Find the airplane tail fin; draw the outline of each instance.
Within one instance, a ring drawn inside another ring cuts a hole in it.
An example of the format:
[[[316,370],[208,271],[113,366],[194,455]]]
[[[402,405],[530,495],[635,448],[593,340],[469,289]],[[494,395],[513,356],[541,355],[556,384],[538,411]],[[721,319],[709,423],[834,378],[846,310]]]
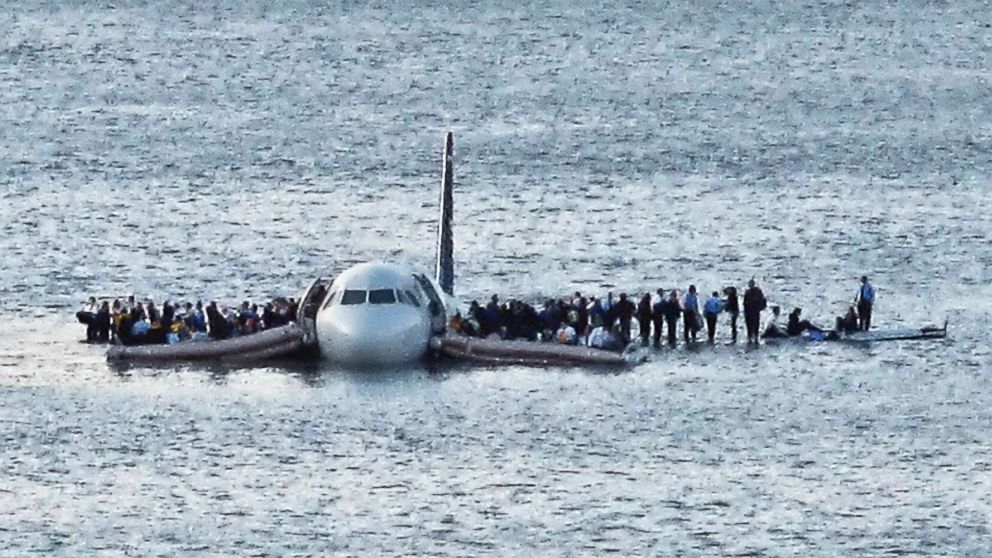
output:
[[[454,276],[452,219],[453,219],[453,135],[450,131],[446,134],[443,155],[443,164],[442,185],[440,197],[440,216],[438,234],[438,242],[436,260],[436,281],[444,292],[453,296]]]

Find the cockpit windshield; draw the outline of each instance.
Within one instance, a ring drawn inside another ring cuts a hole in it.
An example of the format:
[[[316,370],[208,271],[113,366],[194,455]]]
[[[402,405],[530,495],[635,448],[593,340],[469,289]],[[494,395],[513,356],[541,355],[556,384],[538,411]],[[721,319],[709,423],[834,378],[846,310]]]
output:
[[[391,289],[377,289],[369,291],[368,303],[373,304],[392,304],[396,302],[395,292]]]
[[[368,291],[362,290],[345,290],[341,297],[340,304],[345,305],[356,305],[365,303]]]
[[[376,289],[370,290],[346,289],[342,291],[335,291],[328,295],[324,304],[324,308],[334,305],[360,305],[366,303],[380,305],[401,303],[408,306],[421,307],[422,303],[416,294],[410,290]]]

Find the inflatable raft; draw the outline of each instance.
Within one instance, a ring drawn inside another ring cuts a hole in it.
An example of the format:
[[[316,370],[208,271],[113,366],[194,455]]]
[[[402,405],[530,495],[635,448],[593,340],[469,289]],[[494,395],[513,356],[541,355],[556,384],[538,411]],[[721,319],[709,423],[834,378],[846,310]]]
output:
[[[189,341],[172,344],[134,345],[115,345],[110,348],[107,355],[108,361],[181,361],[196,360],[253,361],[292,356],[304,349],[304,330],[294,324],[290,324],[258,333],[221,340],[199,341]]]
[[[496,339],[485,339],[452,335],[433,337],[431,343],[432,348],[447,356],[484,362],[506,364],[547,365],[563,365],[586,364],[616,366],[623,366],[629,363],[626,354],[580,346],[524,341],[512,341]]]

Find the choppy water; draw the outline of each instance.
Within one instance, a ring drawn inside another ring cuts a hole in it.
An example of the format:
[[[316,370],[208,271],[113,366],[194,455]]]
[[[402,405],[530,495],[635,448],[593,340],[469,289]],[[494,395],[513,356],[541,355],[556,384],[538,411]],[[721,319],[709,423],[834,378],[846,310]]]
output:
[[[990,307],[989,184],[992,100],[988,74],[992,41],[989,4],[639,3],[624,9],[589,2],[513,7],[488,2],[442,7],[241,2],[200,9],[177,1],[155,5],[17,2],[0,12],[0,308],[7,320],[0,328],[0,555],[603,555],[984,555],[990,546]],[[446,367],[365,374],[321,367],[110,369],[98,348],[82,345],[70,314],[89,293],[244,298],[299,291],[312,276],[367,259],[388,259],[428,267],[433,252],[440,142],[447,128],[456,133],[456,288],[466,301],[495,291],[523,296],[699,284],[704,290],[757,277],[773,301],[827,321],[852,299],[859,274],[871,274],[879,290],[878,325],[915,324],[952,318],[949,342],[848,347],[712,347],[656,353],[651,362],[618,374],[568,369]]]

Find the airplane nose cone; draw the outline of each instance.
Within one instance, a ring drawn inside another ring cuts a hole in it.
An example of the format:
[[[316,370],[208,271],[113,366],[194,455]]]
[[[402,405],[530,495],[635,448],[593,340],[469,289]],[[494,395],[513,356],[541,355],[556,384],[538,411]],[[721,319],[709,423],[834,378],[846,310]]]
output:
[[[328,324],[318,333],[321,352],[331,360],[351,365],[376,365],[397,364],[417,360],[423,355],[427,347],[428,335],[420,320],[404,316],[393,316],[386,320],[379,320],[368,318],[336,321]]]

